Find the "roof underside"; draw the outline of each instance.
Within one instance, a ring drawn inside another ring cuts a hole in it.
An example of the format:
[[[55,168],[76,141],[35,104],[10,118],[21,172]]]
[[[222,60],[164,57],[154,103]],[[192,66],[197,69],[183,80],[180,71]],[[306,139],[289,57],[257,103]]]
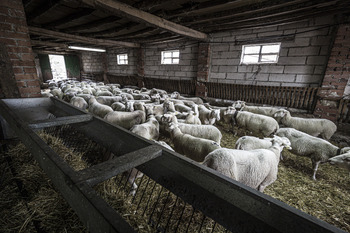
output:
[[[91,47],[137,47],[141,44],[151,44],[175,41],[189,38],[194,40],[209,41],[211,33],[233,30],[282,25],[298,22],[319,16],[330,17],[337,15],[338,23],[340,23],[350,15],[350,1],[344,0],[236,0],[191,0],[123,0],[119,1],[107,0],[23,0],[32,43],[34,50],[64,52],[69,50],[68,45]]]

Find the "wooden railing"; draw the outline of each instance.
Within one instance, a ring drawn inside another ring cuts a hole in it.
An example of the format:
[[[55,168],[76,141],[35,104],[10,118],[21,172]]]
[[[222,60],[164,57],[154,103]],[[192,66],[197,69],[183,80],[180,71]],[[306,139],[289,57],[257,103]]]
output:
[[[350,99],[341,99],[339,102],[338,109],[338,113],[337,122],[340,123],[350,123]]]
[[[195,95],[195,81],[191,80],[181,80],[163,79],[147,78],[143,78],[143,81],[146,88],[157,88],[165,90],[169,92],[177,91],[178,92],[182,94],[191,95]]]
[[[110,83],[117,83],[123,86],[127,85],[134,86],[138,86],[138,77],[136,76],[124,76],[109,74],[107,74],[107,77]]]
[[[316,97],[318,89],[317,87],[290,87],[268,86],[241,85],[235,84],[211,83],[207,83],[208,93],[208,97],[223,99],[236,100],[242,100],[250,103],[261,104],[265,104],[273,106],[281,106],[293,108],[304,109],[309,111],[313,111],[316,103]]]

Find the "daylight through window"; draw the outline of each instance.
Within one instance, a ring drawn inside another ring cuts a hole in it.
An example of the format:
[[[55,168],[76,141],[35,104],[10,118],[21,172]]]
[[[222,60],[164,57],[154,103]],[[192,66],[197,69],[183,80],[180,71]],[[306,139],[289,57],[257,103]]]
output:
[[[267,44],[243,45],[242,48],[241,64],[252,64],[271,63],[277,63],[279,55],[280,47],[281,43],[269,43]]]
[[[118,54],[117,57],[117,63],[120,65],[124,65],[128,64],[128,55],[126,54]]]
[[[161,64],[179,64],[179,54],[180,54],[179,50],[173,50],[169,51],[162,51],[161,56]]]

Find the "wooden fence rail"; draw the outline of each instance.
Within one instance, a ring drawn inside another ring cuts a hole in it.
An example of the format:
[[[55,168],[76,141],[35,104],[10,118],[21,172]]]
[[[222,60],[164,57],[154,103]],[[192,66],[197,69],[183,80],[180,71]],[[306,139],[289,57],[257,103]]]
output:
[[[338,111],[338,115],[337,122],[340,123],[350,123],[350,99],[341,99],[339,102]]]
[[[265,104],[273,106],[281,106],[293,108],[304,109],[309,111],[313,111],[316,103],[316,96],[318,89],[317,87],[290,87],[268,86],[242,85],[234,84],[212,83],[207,83],[208,93],[208,97],[223,99],[238,100],[242,100],[251,103],[261,104]]]
[[[147,78],[143,78],[143,81],[146,88],[157,88],[165,90],[169,92],[177,91],[178,92],[182,94],[193,95],[195,95],[195,81],[191,80],[179,80],[163,79]]]
[[[138,77],[136,76],[121,76],[109,74],[107,74],[107,77],[111,84],[112,83],[117,83],[123,86],[127,85],[134,86],[138,86]]]

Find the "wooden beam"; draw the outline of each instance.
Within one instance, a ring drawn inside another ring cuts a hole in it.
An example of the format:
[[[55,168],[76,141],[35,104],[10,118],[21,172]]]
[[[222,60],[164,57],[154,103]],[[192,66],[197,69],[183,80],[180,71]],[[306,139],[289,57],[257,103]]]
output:
[[[28,27],[29,31],[30,34],[37,35],[46,36],[46,37],[63,39],[64,40],[78,42],[87,44],[91,44],[103,46],[107,46],[126,47],[140,47],[140,45],[136,43],[118,41],[110,40],[99,39],[91,38],[80,36],[64,33],[50,30],[34,27]]]
[[[204,41],[208,40],[208,35],[206,34],[192,29],[169,21],[141,10],[135,8],[120,2],[112,0],[80,0],[88,5],[96,7],[100,9],[106,10],[114,14],[117,14],[121,16],[125,17],[138,22],[145,23],[152,26],[158,27],[176,34]]]
[[[93,21],[83,24],[66,28],[64,29],[63,30],[68,33],[71,32],[92,31],[90,30],[98,29],[106,25],[110,25],[114,26],[114,23],[122,18],[114,16],[110,16],[108,17],[102,18],[98,20]]]
[[[123,30],[128,29],[129,29],[135,26],[140,25],[139,23],[135,22],[131,22],[115,27],[108,29],[96,32],[86,33],[81,33],[82,36],[91,37],[114,37],[115,34]]]
[[[35,49],[33,49],[33,52],[39,54],[53,54],[60,55],[71,54],[75,54],[78,52],[72,51],[66,51],[62,52],[51,50]]]
[[[51,9],[59,5],[60,4],[60,0],[51,0],[49,1],[44,1],[44,4],[39,7],[35,8],[33,11],[28,13],[27,16],[27,22],[30,23],[36,19],[37,18],[44,14]]]
[[[54,47],[68,49],[68,45],[66,44],[52,42],[46,41],[35,40],[31,40],[32,47],[33,46],[41,46]]]
[[[83,9],[75,13],[69,15],[65,17],[51,22],[43,25],[41,26],[46,27],[56,27],[64,24],[71,23],[71,22],[89,15],[93,12],[95,11],[95,9],[85,8],[83,8]]]

